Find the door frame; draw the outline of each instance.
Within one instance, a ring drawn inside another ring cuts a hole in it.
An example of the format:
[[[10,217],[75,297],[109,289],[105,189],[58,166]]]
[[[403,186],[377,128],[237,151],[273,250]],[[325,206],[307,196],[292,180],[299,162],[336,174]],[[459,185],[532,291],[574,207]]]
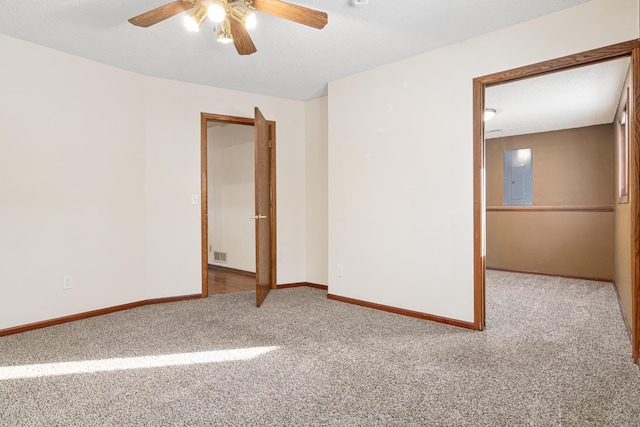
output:
[[[208,121],[230,124],[254,126],[254,118],[249,118],[215,114],[201,112],[201,119],[201,230],[202,286],[202,298],[208,297],[208,185],[207,179],[208,175],[207,123]],[[277,247],[276,218],[276,121],[267,120],[271,140],[270,161],[270,177],[269,184],[272,204],[269,219],[271,234],[271,269],[270,273],[271,283],[271,289],[276,289],[277,278],[276,251]]]
[[[640,40],[632,40],[626,42],[542,62],[480,77],[473,79],[473,161],[474,197],[474,329],[484,330],[486,313],[485,281],[486,261],[486,215],[485,148],[483,112],[485,107],[485,91],[487,87],[593,64],[623,57],[630,57],[632,74],[631,89],[633,99],[629,101],[629,136],[629,189],[631,208],[631,229],[633,234],[631,240],[632,319],[631,332],[633,361],[638,365],[640,357],[640,205],[639,197],[640,163]]]

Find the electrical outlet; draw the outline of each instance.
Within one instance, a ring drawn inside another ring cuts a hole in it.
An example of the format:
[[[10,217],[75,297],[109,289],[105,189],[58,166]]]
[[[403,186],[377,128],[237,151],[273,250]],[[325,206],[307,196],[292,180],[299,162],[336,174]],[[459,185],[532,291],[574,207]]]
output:
[[[199,202],[199,195],[197,194],[192,194],[191,197],[191,201],[192,205],[197,205]]]
[[[73,282],[72,275],[66,275],[64,276],[63,277],[63,289],[71,289],[73,286]]]
[[[209,245],[209,252],[212,252],[212,245]]]
[[[338,277],[343,277],[344,275],[344,269],[343,265],[339,264],[336,267],[336,273]]]

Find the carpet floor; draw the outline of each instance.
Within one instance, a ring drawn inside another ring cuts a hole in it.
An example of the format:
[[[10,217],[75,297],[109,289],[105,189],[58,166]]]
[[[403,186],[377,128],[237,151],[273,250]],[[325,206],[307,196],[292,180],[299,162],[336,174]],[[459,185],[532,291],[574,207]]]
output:
[[[640,370],[631,362],[631,346],[612,284],[487,271],[487,329],[481,333],[327,300],[325,291],[308,288],[273,290],[262,307],[255,309],[253,292],[219,295],[204,299],[148,306],[0,338],[0,426],[544,426],[640,426]]]

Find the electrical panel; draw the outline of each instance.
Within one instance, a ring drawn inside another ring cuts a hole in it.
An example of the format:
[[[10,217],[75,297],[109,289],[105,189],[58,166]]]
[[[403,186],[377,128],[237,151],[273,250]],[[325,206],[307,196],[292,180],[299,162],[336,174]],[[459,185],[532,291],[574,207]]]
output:
[[[522,149],[504,150],[504,206],[528,206],[532,205],[532,148],[523,148]]]

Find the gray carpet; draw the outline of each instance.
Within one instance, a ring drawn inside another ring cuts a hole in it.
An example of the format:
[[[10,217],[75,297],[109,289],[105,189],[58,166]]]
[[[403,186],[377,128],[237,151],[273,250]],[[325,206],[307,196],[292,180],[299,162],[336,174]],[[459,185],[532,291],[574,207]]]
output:
[[[631,363],[630,344],[612,284],[488,271],[487,331],[480,333],[326,300],[326,292],[306,287],[273,291],[261,309],[252,306],[256,297],[252,292],[215,296],[207,299],[150,306],[0,338],[0,425],[5,426],[362,426],[374,425],[431,426],[640,426],[640,371]]]

